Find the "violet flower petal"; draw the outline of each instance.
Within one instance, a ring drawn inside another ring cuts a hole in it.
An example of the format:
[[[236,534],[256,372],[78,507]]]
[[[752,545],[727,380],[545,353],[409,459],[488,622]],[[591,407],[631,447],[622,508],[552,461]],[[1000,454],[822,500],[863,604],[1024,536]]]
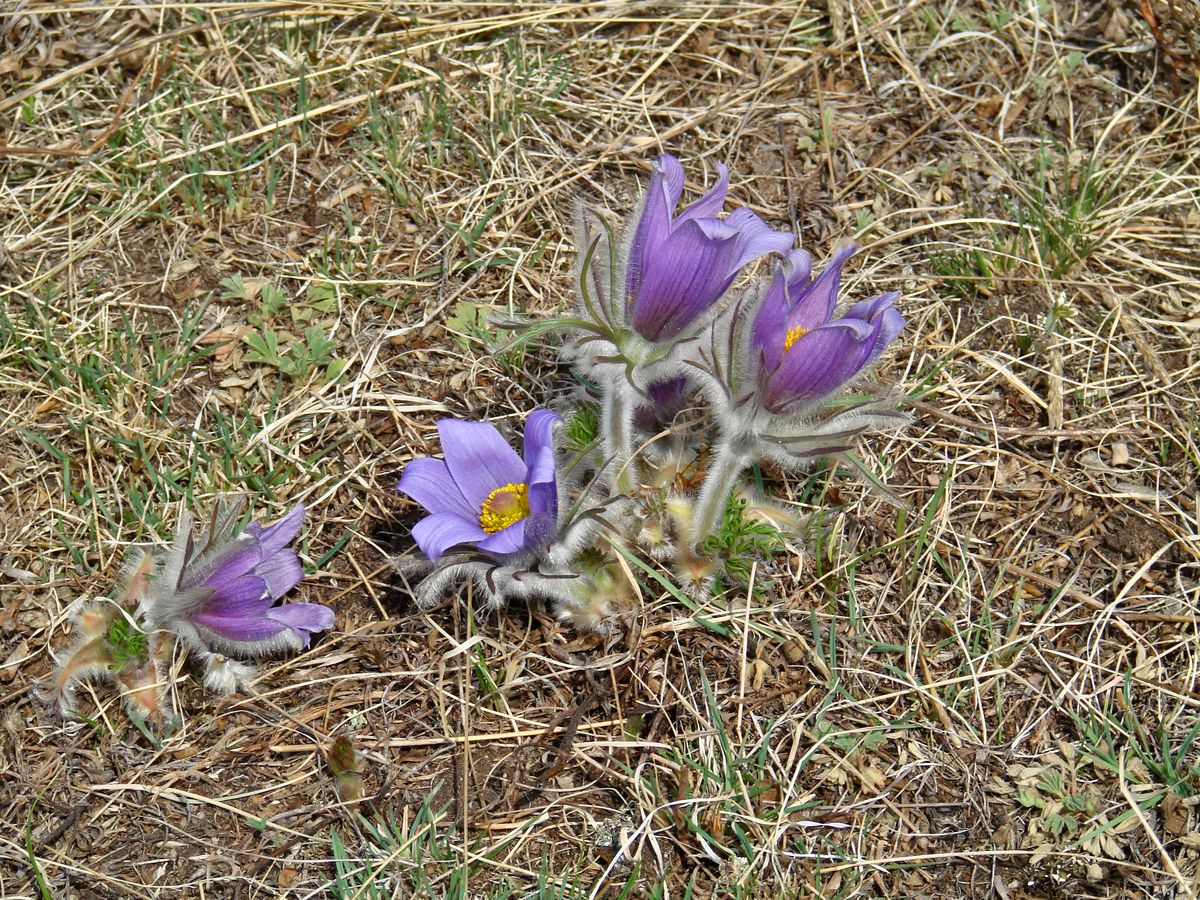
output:
[[[431,560],[435,561],[453,546],[481,541],[488,536],[479,523],[478,518],[468,519],[451,512],[436,512],[417,522],[412,531],[412,535],[422,552]]]
[[[539,409],[527,416],[524,434],[524,459],[526,467],[525,482],[527,486],[527,498],[531,514],[549,514],[557,519],[557,508],[556,461],[554,453],[553,436],[554,430],[563,418],[552,410]]]
[[[546,409],[537,409],[527,417],[524,430],[524,461],[527,471],[532,469],[536,460],[540,457],[542,449],[549,447],[553,452],[553,435],[555,427],[563,421],[562,416],[552,410]]]
[[[789,247],[794,237],[773,232],[750,211],[745,209],[746,215],[737,217],[743,224],[741,228],[730,224],[734,216],[725,221],[691,219],[679,224],[657,250],[651,263],[645,267],[633,306],[633,324],[636,330],[649,340],[658,341],[672,338],[713,305],[728,289],[740,268],[749,261],[770,252]],[[760,226],[750,227],[747,215]]]
[[[199,612],[193,616],[194,621],[233,643],[245,643],[259,641],[275,635],[289,627],[284,623],[268,618],[264,615],[250,616],[224,615],[206,612]]]
[[[511,483],[524,482],[525,466],[520,457],[507,443],[494,426],[487,423],[444,419],[438,422],[438,429],[447,466],[462,495],[477,515],[487,497],[496,489]]]
[[[282,623],[293,630],[299,633],[304,647],[308,647],[310,642],[310,633],[329,629],[334,625],[335,617],[332,609],[323,605],[299,602],[271,608],[266,615],[271,620]]]
[[[431,458],[417,458],[406,464],[398,485],[398,490],[404,493],[431,513],[450,512],[469,518],[479,514],[479,505],[473,506],[464,498],[445,461]]]
[[[530,518],[526,517],[488,536],[478,544],[479,549],[489,553],[503,556],[518,553],[526,548],[525,540],[526,528]]]
[[[752,346],[759,348],[764,353],[764,364],[768,370],[775,369],[784,350],[788,328],[788,312],[808,283],[811,275],[811,256],[806,250],[799,249],[788,252],[783,263],[776,267],[755,317],[751,337]],[[823,324],[827,319],[815,324]]]
[[[739,208],[723,221],[715,218],[723,206],[728,190],[728,170],[720,165],[717,184],[675,217],[684,182],[682,165],[675,158],[665,154],[656,160],[645,202],[639,214],[627,266],[626,290],[632,311],[632,325],[647,340],[670,340],[713,304],[726,291],[741,267],[762,254],[789,249],[794,239],[792,235],[774,232],[749,209]]]
[[[735,276],[738,271],[750,262],[773,253],[783,254],[790,250],[795,241],[795,236],[789,232],[774,230],[748,207],[739,207],[723,220],[724,224],[738,229],[738,253],[733,262],[730,274]]]
[[[899,292],[891,292],[851,306],[842,319],[859,319],[878,324],[877,334],[864,366],[874,361],[892,342],[898,335],[906,323],[905,317],[891,306],[899,296]]]
[[[783,355],[777,368],[765,377],[764,406],[772,412],[785,413],[828,395],[844,385],[861,369],[872,346],[878,328],[858,319],[838,321],[818,328],[801,337]]]
[[[271,606],[275,599],[270,594],[267,581],[256,573],[247,573],[228,583],[218,592],[211,593],[207,599],[202,602],[201,609],[205,612],[227,615],[244,615],[251,611],[262,610]]]
[[[857,251],[856,245],[850,244],[838,250],[820,274],[815,277],[799,296],[792,296],[787,319],[787,330],[799,327],[810,331],[828,322],[836,308],[842,270],[845,264]]]
[[[691,219],[715,218],[723,209],[728,192],[729,184],[729,176],[727,167],[723,164],[717,164],[718,178],[717,182],[707,193],[684,209],[675,219],[675,224]],[[682,167],[680,167],[680,193],[682,193]],[[674,205],[670,211],[674,212]],[[677,194],[675,202],[679,199]]]
[[[262,558],[262,551],[256,539],[241,537],[219,549],[201,565],[188,567],[180,581],[180,589],[187,590],[205,585],[218,593],[230,582],[253,570]]]
[[[254,574],[262,578],[266,584],[266,590],[271,598],[276,599],[287,593],[303,579],[304,574],[297,553],[288,546],[276,551],[257,565],[254,570]]]
[[[652,382],[646,388],[645,395],[649,402],[639,404],[635,407],[634,416],[635,425],[644,431],[655,432],[673,423],[678,414],[683,410],[693,388],[687,376],[681,375]]]
[[[256,530],[259,544],[265,557],[285,547],[295,539],[299,532],[302,525],[305,513],[305,507],[301,504],[296,504],[286,515],[274,523]]]
[[[530,467],[527,476],[527,498],[531,514],[547,514],[556,518],[558,502],[556,479],[556,463],[553,447],[542,447],[539,454]]]
[[[634,297],[641,279],[647,252],[661,244],[670,234],[672,217],[682,194],[684,183],[684,171],[678,160],[666,153],[655,160],[645,199],[639,215],[627,263],[626,280],[627,296]]]

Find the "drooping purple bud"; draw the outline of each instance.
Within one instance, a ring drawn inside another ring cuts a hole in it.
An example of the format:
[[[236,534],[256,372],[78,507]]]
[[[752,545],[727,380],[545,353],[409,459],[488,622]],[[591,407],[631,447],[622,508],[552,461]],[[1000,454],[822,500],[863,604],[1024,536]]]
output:
[[[727,167],[720,165],[718,182],[709,192],[675,216],[684,187],[683,166],[673,157],[664,153],[656,162],[636,226],[626,270],[626,291],[635,330],[649,341],[670,341],[707,310],[725,293],[740,270],[748,263],[772,252],[785,252],[795,240],[791,234],[773,231],[752,211],[742,206],[723,219],[716,218],[723,206],[728,189]]]
[[[682,375],[650,383],[646,391],[648,402],[635,407],[634,420],[636,426],[645,431],[657,431],[670,425],[685,407],[691,390],[691,384],[686,376]]]
[[[304,576],[296,553],[290,546],[301,528],[305,510],[299,503],[280,521],[265,527],[254,521],[236,533],[242,502],[220,501],[208,528],[193,536],[190,515],[182,517],[179,532],[146,603],[147,620],[155,627],[175,633],[203,652],[218,651],[238,658],[257,657],[286,648],[307,648],[312,633],[328,629],[334,624],[334,612],[322,604],[294,603],[277,606],[275,602],[297,585]]]

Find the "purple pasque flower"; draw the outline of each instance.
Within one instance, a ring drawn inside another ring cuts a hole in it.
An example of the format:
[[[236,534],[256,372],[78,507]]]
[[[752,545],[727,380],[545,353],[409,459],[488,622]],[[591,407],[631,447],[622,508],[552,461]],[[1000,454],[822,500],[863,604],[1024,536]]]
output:
[[[742,206],[723,219],[716,218],[725,203],[729,182],[727,168],[719,164],[719,182],[707,193],[675,216],[684,186],[684,169],[677,159],[665,153],[656,160],[647,193],[636,223],[626,267],[626,293],[635,330],[650,342],[671,340],[708,309],[725,293],[740,270],[748,263],[771,252],[785,253],[795,240],[791,234],[773,231],[754,212]]]
[[[637,405],[634,410],[634,424],[645,431],[659,431],[662,427],[671,425],[679,414],[684,409],[693,387],[685,374],[651,382],[646,388],[645,397],[650,402]]]
[[[296,552],[290,545],[299,532],[306,509],[298,503],[285,517],[266,527],[254,521],[238,532],[237,528],[243,502],[220,499],[207,528],[193,535],[190,514],[184,513],[175,539],[145,603],[147,619],[152,626],[174,632],[200,651],[217,651],[238,657],[260,656],[280,649],[308,647],[312,633],[332,627],[335,613],[325,605],[306,603],[275,605],[276,601],[298,584],[304,576]]]
[[[833,320],[843,265],[857,250],[852,244],[838,251],[823,272],[811,279],[811,256],[803,250],[792,251],[774,273],[752,325],[751,346],[760,352],[762,365],[759,379],[762,407],[776,414],[795,413],[842,388],[881,354],[903,328],[905,319],[892,305],[899,294],[895,291],[851,306],[841,317]]]
[[[431,513],[413,527],[413,536],[423,553],[434,562],[454,546],[470,544],[499,559],[526,551],[541,551],[550,544],[557,530],[558,494],[553,432],[562,417],[550,410],[540,409],[527,416],[524,433],[524,459],[513,450],[492,424],[443,418],[437,425],[445,459],[419,458],[408,463],[397,487]]]

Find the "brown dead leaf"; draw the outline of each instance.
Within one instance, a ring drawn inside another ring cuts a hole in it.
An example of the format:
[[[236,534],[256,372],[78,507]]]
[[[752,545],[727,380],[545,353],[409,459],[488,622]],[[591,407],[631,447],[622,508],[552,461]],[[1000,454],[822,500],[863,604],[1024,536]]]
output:
[[[242,337],[254,330],[248,326],[239,327],[211,332],[201,337],[197,342],[203,346],[216,346],[211,356],[218,362],[223,363],[231,353],[238,345]]]
[[[194,297],[201,292],[200,286],[202,281],[201,275],[196,275],[186,281],[176,282],[168,285],[166,289],[166,295],[177,302],[185,301]]]
[[[35,408],[34,414],[35,418],[39,418],[60,408],[62,404],[57,398],[51,397],[44,401]]]
[[[366,116],[365,112],[355,118],[349,120],[345,120],[335,123],[329,130],[329,134],[332,140],[338,141],[342,140],[349,135],[352,130],[365,121]]]
[[[1183,836],[1188,833],[1189,810],[1182,802],[1179,796],[1173,790],[1168,790],[1161,803],[1160,807],[1164,829],[1169,833],[1177,837]]]

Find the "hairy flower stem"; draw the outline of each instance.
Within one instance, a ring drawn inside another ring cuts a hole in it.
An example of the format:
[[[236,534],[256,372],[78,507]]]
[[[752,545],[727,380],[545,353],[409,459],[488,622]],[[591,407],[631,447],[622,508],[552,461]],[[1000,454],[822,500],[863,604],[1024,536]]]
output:
[[[719,530],[730,495],[736,483],[736,479],[752,459],[729,443],[722,442],[710,465],[706,479],[698,500],[692,511],[688,540],[690,549],[699,549],[707,538]]]
[[[612,472],[612,494],[627,495],[633,491],[635,471],[632,461],[633,451],[633,419],[636,397],[623,372],[608,379],[604,386],[600,428],[606,458]]]

